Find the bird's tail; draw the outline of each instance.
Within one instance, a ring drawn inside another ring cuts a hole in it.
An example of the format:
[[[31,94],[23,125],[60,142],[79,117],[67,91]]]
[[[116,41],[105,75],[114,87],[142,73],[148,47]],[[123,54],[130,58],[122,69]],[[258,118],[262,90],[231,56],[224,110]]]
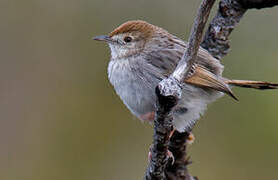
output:
[[[261,90],[274,89],[278,89],[278,84],[274,83],[266,82],[262,81],[258,81],[242,80],[225,80],[224,82],[227,84],[235,86],[247,88],[251,88]]]
[[[261,81],[238,80],[231,80],[220,77],[217,76],[203,67],[201,66],[196,66],[193,73],[187,78],[186,78],[184,82],[197,86],[202,87],[210,88],[227,94],[236,100],[238,100],[231,90],[230,85],[235,86],[247,88],[252,88],[261,90],[272,89],[278,89],[278,84]]]

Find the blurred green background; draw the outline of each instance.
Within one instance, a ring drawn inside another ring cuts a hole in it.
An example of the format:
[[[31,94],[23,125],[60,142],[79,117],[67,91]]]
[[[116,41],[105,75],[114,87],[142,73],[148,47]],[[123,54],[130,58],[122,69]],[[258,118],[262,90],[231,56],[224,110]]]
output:
[[[109,50],[106,45],[93,41],[90,37],[108,33],[120,24],[128,20],[141,19],[162,27],[181,38],[187,38],[200,1],[190,0],[143,0],[139,1],[123,0],[30,0],[26,1],[14,0],[0,0],[0,7],[0,146],[0,180],[130,180],[142,178],[147,164],[147,155],[152,139],[152,126],[140,122],[133,117],[117,96],[108,81],[106,69],[109,58]],[[203,180],[215,180],[278,179],[278,110],[278,91],[259,91],[244,89],[233,89],[241,102],[236,102],[229,97],[225,97],[211,105],[194,130],[196,141],[188,150],[193,162],[189,171]],[[232,51],[222,60],[226,67],[224,75],[228,77],[278,82],[278,49],[277,42],[278,22],[278,8],[249,11],[232,34],[231,41]]]

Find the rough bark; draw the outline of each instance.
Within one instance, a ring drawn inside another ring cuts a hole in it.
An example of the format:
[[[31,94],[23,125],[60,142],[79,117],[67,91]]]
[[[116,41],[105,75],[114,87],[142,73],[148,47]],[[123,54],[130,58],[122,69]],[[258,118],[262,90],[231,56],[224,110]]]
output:
[[[215,1],[216,0],[204,0],[201,4],[193,27],[191,33],[189,40],[189,47],[185,52],[177,67],[173,73],[170,77],[160,82],[156,89],[156,93],[158,98],[156,117],[154,122],[154,126],[153,147],[151,151],[152,155],[149,165],[145,174],[145,179],[147,180],[166,179],[166,175],[165,170],[167,163],[167,154],[169,139],[170,132],[172,128],[172,116],[171,111],[174,106],[177,102],[181,95],[181,88],[180,84],[190,71],[196,57],[202,38],[203,31],[209,15],[211,9]],[[178,162],[185,160],[177,158],[174,165],[179,166]],[[188,179],[193,179],[187,172],[184,178]],[[182,171],[186,170],[186,166],[183,166],[179,168]],[[168,176],[174,170],[170,170]],[[185,146],[185,141],[181,144]],[[185,62],[189,62],[188,64]],[[178,153],[174,154],[177,155]]]
[[[145,174],[145,179],[148,180],[159,180],[166,179],[165,172],[165,168],[168,160],[167,153],[169,141],[169,136],[172,129],[172,119],[171,109],[176,105],[177,99],[173,96],[164,96],[160,95],[158,87],[156,89],[156,93],[158,98],[156,116],[154,123],[154,127],[153,144],[151,150],[151,157],[149,165],[147,170]]]
[[[187,146],[186,142],[189,135],[189,133],[187,132],[182,133],[178,133],[176,130],[170,140],[169,149],[173,154],[173,155],[175,158],[174,164],[171,162],[168,163],[165,171],[168,179],[170,180],[174,180],[178,179],[181,180],[185,180],[194,179],[190,175],[187,168],[188,165],[191,164],[191,163],[188,156],[187,158]]]
[[[219,3],[218,11],[217,13],[211,22],[207,31],[205,35],[204,40],[201,45],[201,46],[209,51],[215,58],[220,59],[228,53],[230,48],[228,37],[240,20],[244,14],[248,9],[252,9],[254,8],[258,9],[272,7],[278,4],[278,0],[221,0]]]
[[[154,123],[154,130],[152,156],[145,174],[144,180],[161,180],[165,179],[174,180],[197,180],[197,178],[190,176],[187,167],[191,162],[188,160],[186,151],[187,147],[186,140],[189,134],[188,132],[184,133],[175,132],[169,140],[169,136],[172,129],[172,119],[173,121],[171,110],[178,101],[181,95],[181,85],[182,79],[186,77],[190,72],[191,68],[194,63],[199,46],[202,39],[202,33],[211,7],[215,0],[203,0],[194,23],[189,40],[189,46],[176,69],[170,77],[160,82],[156,89],[156,93],[158,98],[156,116]],[[278,0],[221,0],[219,3],[219,7],[217,13],[211,22],[203,40],[201,46],[208,50],[211,54],[219,60],[228,53],[230,47],[228,38],[230,34],[247,10],[254,8],[258,9],[272,7],[278,4]],[[173,153],[175,160],[174,164],[168,161],[167,154],[168,149]],[[185,61],[190,62],[186,65]]]
[[[243,9],[241,5],[235,0],[234,1],[230,0],[221,0],[219,4],[219,8],[217,13],[210,24],[208,29],[205,35],[204,40],[201,45],[201,46],[209,51],[215,58],[220,59],[228,53],[230,47],[228,38],[230,34],[235,27],[235,25],[239,22],[243,15],[246,11],[246,9]]]
[[[179,83],[183,82],[183,81],[190,73],[190,72],[194,66],[195,60],[196,59],[200,44],[202,40],[203,31],[209,16],[210,12],[215,1],[216,0],[204,0],[201,4],[196,17],[194,23],[193,27],[192,27],[188,42],[188,47],[182,57],[178,64],[178,65],[174,72],[172,73],[173,77],[179,81]]]

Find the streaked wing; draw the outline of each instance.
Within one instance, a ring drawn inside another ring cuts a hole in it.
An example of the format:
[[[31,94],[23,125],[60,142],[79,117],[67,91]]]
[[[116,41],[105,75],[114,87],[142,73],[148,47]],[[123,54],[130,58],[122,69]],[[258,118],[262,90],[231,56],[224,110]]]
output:
[[[160,68],[164,76],[168,77],[175,69],[182,56],[185,51],[187,44],[181,40],[175,37],[173,43],[173,45],[168,45],[165,47],[146,53],[146,58],[147,62],[155,67]],[[213,57],[204,49],[200,47],[199,51],[197,55],[196,64],[202,66],[212,73],[218,76],[222,74],[223,68],[223,67],[218,60]]]
[[[164,49],[159,49],[155,51],[152,51],[147,54],[146,53],[146,58],[145,58],[148,63],[154,67],[160,70],[160,72],[163,76],[167,77],[173,72],[176,67],[178,62],[183,54],[183,49],[176,49],[162,48]]]

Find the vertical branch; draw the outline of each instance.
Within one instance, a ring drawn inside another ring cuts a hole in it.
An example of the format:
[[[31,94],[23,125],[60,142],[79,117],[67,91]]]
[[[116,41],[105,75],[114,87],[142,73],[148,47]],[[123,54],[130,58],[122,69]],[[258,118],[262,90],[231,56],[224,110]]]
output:
[[[177,99],[173,96],[164,96],[160,95],[159,90],[160,89],[156,88],[156,93],[158,98],[157,107],[154,124],[153,146],[151,149],[151,159],[147,170],[145,174],[145,180],[150,180],[154,179],[161,180],[166,179],[166,177],[164,171],[168,160],[167,153],[169,141],[169,136],[172,129],[172,121],[173,117],[171,111],[171,110],[176,104],[177,103]]]
[[[215,1],[216,0],[204,0],[201,4],[199,8],[198,13],[195,19],[193,27],[192,27],[188,43],[188,48],[187,48],[177,66],[177,67],[173,73],[173,77],[177,79],[179,82],[183,82],[183,81],[189,74],[192,69],[193,65],[194,65],[202,38],[203,32],[211,10]]]
[[[246,11],[246,9],[243,9],[240,4],[236,1],[225,0],[221,0],[219,4],[219,8],[217,13],[210,24],[208,29],[205,35],[204,40],[201,45],[204,48],[209,51],[211,55],[218,59],[220,59],[228,53],[230,47],[228,38],[231,32],[232,32],[236,25],[240,20],[243,15]]]
[[[187,167],[191,162],[190,162],[188,157],[187,156],[187,146],[186,142],[189,135],[189,133],[188,132],[180,133],[176,131],[175,131],[172,137],[171,138],[169,146],[169,150],[173,153],[173,155],[175,158],[174,164],[168,163],[168,165],[166,169],[166,173],[169,180],[189,180],[193,178],[189,175],[189,173]]]
[[[242,17],[248,8],[249,9],[255,8],[258,9],[272,7],[278,4],[278,0],[221,0],[219,4],[218,12],[217,13],[211,22],[207,31],[205,35],[204,40],[201,45],[204,48],[209,51],[211,55],[220,60],[222,58],[229,52],[230,47],[228,38],[231,33],[239,22]]]
[[[190,163],[186,157],[186,140],[189,134],[175,132],[169,141],[169,135],[172,128],[172,121],[173,119],[171,111],[180,98],[182,92],[181,87],[182,80],[187,77],[192,69],[194,70],[194,64],[201,40],[202,40],[202,33],[206,23],[212,6],[215,0],[203,0],[198,12],[195,22],[190,35],[188,48],[184,54],[177,67],[170,77],[160,82],[156,88],[157,100],[158,98],[157,104],[156,117],[154,123],[154,129],[152,155],[150,162],[146,171],[144,179],[149,180],[162,180],[166,179],[173,180],[191,180],[198,179],[190,176],[187,169],[187,165]],[[211,53],[215,58],[220,59],[227,54],[230,47],[229,44],[228,38],[230,34],[247,10],[253,8],[259,9],[268,7],[272,7],[278,4],[278,0],[220,0],[218,12],[210,24],[209,28],[201,45]],[[167,151],[169,147],[175,158],[175,162],[172,166],[167,160]]]
[[[182,91],[181,86],[183,80],[187,75],[191,69],[195,61],[202,37],[203,31],[208,18],[210,12],[215,0],[203,0],[198,11],[198,13],[193,26],[189,40],[189,45],[181,59],[177,67],[173,73],[169,78],[162,80],[156,88],[157,100],[158,98],[157,105],[156,115],[154,123],[154,130],[152,154],[151,159],[145,174],[145,179],[148,180],[157,179],[161,180],[166,179],[165,169],[167,164],[167,155],[169,140],[169,136],[172,129],[172,121],[173,117],[171,111],[173,107],[177,104],[178,100],[181,96]],[[188,180],[193,179],[188,173],[184,177],[182,174],[181,178],[176,177],[171,179],[181,179]],[[185,162],[182,155],[182,159],[178,158],[175,162]],[[184,145],[184,151],[186,147],[184,143],[187,141],[183,140],[185,141],[180,143]],[[184,172],[184,168],[180,168]],[[170,171],[168,171],[168,175],[170,175]],[[181,136],[184,138],[187,136]],[[175,155],[179,154],[177,152]],[[176,149],[180,150],[179,148]]]

